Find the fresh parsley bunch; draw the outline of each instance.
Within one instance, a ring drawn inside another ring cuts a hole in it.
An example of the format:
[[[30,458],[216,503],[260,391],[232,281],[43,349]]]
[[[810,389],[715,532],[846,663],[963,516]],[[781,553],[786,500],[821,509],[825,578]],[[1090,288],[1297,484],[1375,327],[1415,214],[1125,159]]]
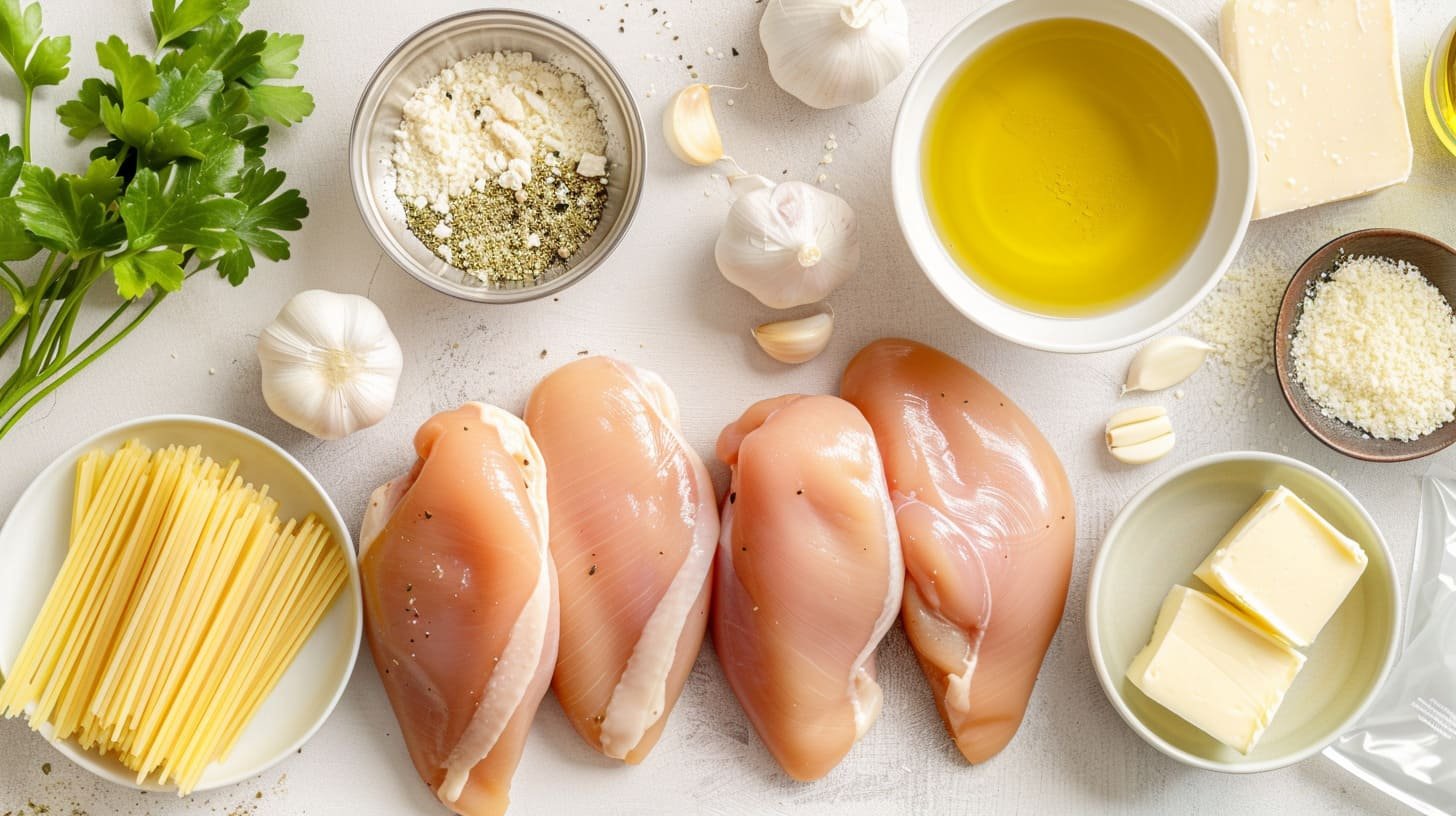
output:
[[[91,152],[89,164],[81,174],[59,172],[31,161],[30,136],[35,90],[60,83],[69,74],[70,38],[42,34],[40,3],[0,0],[0,54],[16,75],[23,97],[19,143],[0,133],[0,285],[11,301],[11,314],[0,326],[0,355],[19,347],[13,370],[0,386],[0,439],[31,408],[123,339],[192,273],[214,267],[234,285],[242,283],[260,255],[274,261],[289,257],[289,244],[280,232],[298,230],[309,208],[297,189],[280,192],[286,174],[263,164],[271,124],[290,126],[313,112],[313,99],[301,86],[279,82],[293,79],[303,36],[245,30],[239,18],[249,0],[152,0],[151,23],[156,39],[155,56],[136,54],[116,35],[96,45],[98,61],[109,77],[84,79],[76,98],[59,106],[60,119],[78,141],[100,131],[107,140]],[[111,300],[111,283],[122,302],[97,327],[77,326],[86,298]]]

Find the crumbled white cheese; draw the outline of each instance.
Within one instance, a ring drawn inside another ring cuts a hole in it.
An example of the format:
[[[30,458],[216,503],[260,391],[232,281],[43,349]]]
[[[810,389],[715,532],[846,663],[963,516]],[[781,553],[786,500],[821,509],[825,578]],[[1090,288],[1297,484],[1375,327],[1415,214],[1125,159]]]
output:
[[[577,168],[577,173],[584,177],[599,177],[606,174],[606,161],[604,156],[591,153],[584,153],[580,159]]]
[[[515,158],[528,166],[537,152],[547,149],[561,152],[564,161],[575,162],[585,154],[603,154],[607,136],[582,78],[546,62],[536,61],[529,52],[491,52],[474,55],[449,66],[420,87],[404,105],[401,123],[396,132],[392,155],[396,194],[404,201],[427,199],[438,213],[449,212],[446,198],[484,189],[486,180],[514,190],[509,179],[503,184],[500,177],[512,172],[526,184],[530,177],[510,165]]]
[[[1306,296],[1292,346],[1296,379],[1326,415],[1349,423],[1379,439],[1410,440],[1425,436],[1456,417],[1456,319],[1443,295],[1412,264],[1383,258],[1355,257],[1344,261],[1328,278],[1317,282]]]

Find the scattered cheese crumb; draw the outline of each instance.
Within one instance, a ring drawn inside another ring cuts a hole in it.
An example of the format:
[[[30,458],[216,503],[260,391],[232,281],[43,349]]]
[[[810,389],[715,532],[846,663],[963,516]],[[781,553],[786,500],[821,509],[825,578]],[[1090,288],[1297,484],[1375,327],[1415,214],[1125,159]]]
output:
[[[1332,274],[1314,284],[1306,295],[1292,345],[1296,378],[1325,415],[1346,422],[1380,439],[1412,440],[1425,436],[1456,417],[1456,319],[1442,294],[1410,263],[1376,257],[1353,257],[1340,264]]]
[[[1202,339],[1215,347],[1215,358],[1223,368],[1227,378],[1235,386],[1246,386],[1256,374],[1273,374],[1273,340],[1280,303],[1291,275],[1282,263],[1269,263],[1258,260],[1231,268],[1215,290],[1207,297],[1187,323],[1187,328]]]

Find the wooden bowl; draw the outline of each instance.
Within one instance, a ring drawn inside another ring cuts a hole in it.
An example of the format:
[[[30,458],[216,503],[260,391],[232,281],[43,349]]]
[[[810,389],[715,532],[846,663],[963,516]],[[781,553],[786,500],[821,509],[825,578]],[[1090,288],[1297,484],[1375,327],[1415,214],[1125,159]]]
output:
[[[1400,462],[1424,457],[1441,451],[1456,441],[1456,422],[1449,422],[1426,436],[1408,442],[1376,439],[1349,424],[1325,415],[1294,377],[1292,341],[1308,287],[1321,276],[1331,272],[1342,258],[1358,256],[1377,256],[1406,261],[1416,266],[1450,303],[1456,303],[1456,249],[1425,235],[1399,229],[1369,229],[1346,234],[1321,247],[1302,264],[1288,285],[1279,310],[1275,335],[1275,364],[1283,396],[1296,417],[1312,435],[1334,450],[1356,459],[1372,462]]]

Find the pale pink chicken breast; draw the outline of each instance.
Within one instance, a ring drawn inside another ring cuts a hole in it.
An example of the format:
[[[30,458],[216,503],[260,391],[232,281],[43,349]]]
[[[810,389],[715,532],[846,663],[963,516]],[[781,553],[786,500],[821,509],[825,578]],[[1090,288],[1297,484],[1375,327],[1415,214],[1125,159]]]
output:
[[[546,690],[555,661],[558,631],[555,577],[547,547],[547,488],[544,461],[523,422],[495,407],[470,403],[427,420],[414,438],[419,459],[410,473],[380,487],[371,498],[361,531],[361,570],[367,640],[416,770],[444,804],[463,816],[495,816],[507,811],[510,784],[534,713]]]
[[[870,344],[850,362],[842,382],[842,396],[859,407],[873,428],[884,458],[908,573],[903,610],[905,629],[933,691],[938,708],[961,753],[973,764],[990,758],[1009,743],[1022,721],[1040,667],[1062,616],[1076,541],[1072,490],[1060,460],[1036,427],[1006,396],[972,370],[939,351],[908,340],[886,339]]]
[[[829,396],[787,396],[757,403],[720,435],[717,454],[733,470],[730,490],[724,506],[712,612],[713,642],[728,682],[763,741],[788,775],[803,782],[825,776],[847,753],[880,713],[881,692],[875,680],[874,651],[894,620],[900,604],[904,570],[881,460],[868,424],[851,404]]]
[[[660,736],[698,654],[706,628],[710,572],[720,525],[712,482],[701,460],[681,436],[677,403],[669,388],[656,375],[603,356],[574,361],[549,375],[534,390],[524,416],[549,466],[550,545],[559,580],[561,605],[561,643],[552,686],[569,720],[586,742],[605,755],[635,764],[644,759]]]

